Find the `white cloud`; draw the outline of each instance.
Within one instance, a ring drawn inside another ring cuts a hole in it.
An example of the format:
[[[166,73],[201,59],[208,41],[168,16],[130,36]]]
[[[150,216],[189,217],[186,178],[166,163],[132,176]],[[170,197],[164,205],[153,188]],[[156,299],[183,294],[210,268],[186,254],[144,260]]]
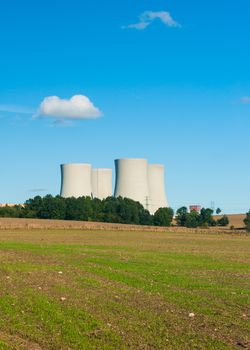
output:
[[[81,95],[76,95],[68,99],[62,99],[56,96],[50,96],[45,98],[40,105],[38,112],[35,116],[37,117],[42,116],[55,118],[56,120],[84,119],[93,119],[101,116],[102,114],[100,110],[96,107],[94,105],[87,96]]]
[[[133,29],[143,30],[144,29],[150,25],[150,22],[138,22],[140,23],[132,24],[127,26],[121,27],[124,29],[128,28]]]
[[[181,27],[181,25],[173,19],[170,13],[165,11],[155,11],[157,12],[151,11],[146,11],[140,15],[139,18],[139,22],[134,24],[127,25],[122,27],[124,29],[132,29],[143,30],[153,23],[153,21],[157,20],[158,19],[164,24],[169,27]]]
[[[240,99],[241,103],[246,104],[250,104],[250,97],[249,96],[245,96]]]

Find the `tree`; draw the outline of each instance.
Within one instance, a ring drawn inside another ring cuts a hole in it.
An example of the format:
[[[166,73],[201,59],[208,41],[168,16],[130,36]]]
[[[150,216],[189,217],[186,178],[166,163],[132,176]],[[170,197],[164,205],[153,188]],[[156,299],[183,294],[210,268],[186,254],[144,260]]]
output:
[[[172,222],[174,214],[174,213],[173,209],[169,208],[160,208],[155,212],[154,216],[153,221],[154,219],[154,224],[157,226],[170,226]]]
[[[178,226],[185,226],[187,218],[188,212],[188,211],[187,207],[183,207],[185,206],[182,207],[177,210],[175,219]]]
[[[223,211],[219,208],[216,209],[216,214],[218,215]]]
[[[219,219],[217,221],[217,225],[220,226],[227,226],[229,223],[229,218],[225,215],[224,215]]]
[[[171,208],[159,208],[153,216],[144,208],[142,204],[129,198],[116,197],[109,197],[103,200],[89,197],[78,197],[65,198],[58,196],[47,195],[44,197],[37,196],[26,201],[24,205],[17,205],[13,207],[7,207],[0,208],[0,217],[32,218],[70,220],[93,221],[130,224],[165,226],[170,226],[172,222],[174,213]],[[210,209],[202,208],[200,213],[193,211],[189,213],[187,207],[180,207],[176,213],[176,221],[177,225],[187,227],[210,226],[215,225],[216,221],[213,218],[213,211]],[[228,224],[227,219],[224,215],[217,223],[222,226]],[[250,231],[250,210],[245,222]]]
[[[185,227],[190,228],[197,228],[200,224],[200,214],[196,211],[191,211],[191,212],[187,214],[186,218]]]
[[[129,224],[139,224],[139,209],[141,208],[141,204],[132,200],[128,198],[117,197],[118,203],[118,207],[117,207],[120,220],[118,220],[122,223]]]
[[[102,222],[103,220],[103,212],[104,202],[101,200],[97,198],[93,198],[92,202],[93,216],[93,220],[95,221]]]
[[[77,202],[81,213],[79,219],[76,220],[91,221],[95,220],[94,219],[93,202],[94,201],[90,198],[92,197],[86,196],[88,197],[83,197],[77,198]]]
[[[210,226],[214,226],[216,225],[216,221],[213,218],[213,210],[209,208],[202,208],[200,212],[200,221],[199,226],[206,226],[206,225]]]
[[[37,216],[38,218],[47,219],[65,219],[65,215],[66,209],[65,199],[59,196],[54,197],[51,195],[46,195],[46,196],[42,198],[40,206],[37,210]]]
[[[94,215],[93,214],[92,202],[93,200],[89,197],[81,197],[77,198],[72,197],[64,199],[66,200],[66,210],[65,219],[68,220],[89,221],[93,220]]]
[[[245,217],[244,222],[246,226],[246,229],[249,233],[250,231],[250,209],[249,211],[246,215],[246,219]]]
[[[65,199],[66,207],[65,219],[68,220],[79,220],[79,218],[81,214],[81,210],[78,205],[79,203],[77,200],[77,198],[71,197]]]
[[[154,223],[154,216],[150,214],[148,210],[145,210],[144,208],[140,210],[139,211],[139,219],[140,225],[153,225]]]
[[[25,202],[24,209],[24,217],[31,218],[37,218],[39,217],[38,214],[41,208],[43,202],[43,198],[40,196],[36,196],[33,198],[29,199]]]
[[[186,207],[182,207],[178,209],[176,213],[176,217],[175,217],[177,225],[187,227],[193,228],[201,226],[205,227],[206,226],[215,226],[216,222],[213,218],[213,210],[212,210],[208,208],[202,208],[200,212],[200,213],[194,210],[193,210],[189,213],[187,208]]]
[[[120,218],[118,214],[118,206],[119,204],[117,198],[113,197],[107,197],[103,202],[103,221],[105,222],[114,223],[118,223],[120,222]]]
[[[23,207],[20,205],[10,206],[6,205],[6,206],[0,208],[0,217],[9,217],[16,218],[23,217]]]

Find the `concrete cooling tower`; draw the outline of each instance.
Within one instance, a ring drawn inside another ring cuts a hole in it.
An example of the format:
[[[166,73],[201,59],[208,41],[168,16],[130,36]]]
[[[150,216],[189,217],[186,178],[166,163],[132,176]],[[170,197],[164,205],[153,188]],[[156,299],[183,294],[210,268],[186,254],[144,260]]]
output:
[[[119,159],[115,160],[116,175],[115,194],[114,192],[115,198],[119,196],[129,198],[140,202],[144,207],[144,208],[148,209],[148,199],[149,195],[148,186],[148,174],[147,176],[148,169],[147,160],[138,158],[139,159],[130,159]]]
[[[112,196],[112,169],[102,168],[104,169],[98,168],[100,169],[93,169],[92,172],[92,196],[95,198],[101,199],[101,200],[106,198],[110,196]]]
[[[159,164],[152,164],[148,165],[148,176],[149,198],[149,210],[151,214],[154,214],[157,210],[158,209],[162,207],[167,207],[168,205],[165,188],[164,175],[164,166]]]
[[[92,189],[91,186],[91,164],[76,163],[74,164],[61,164],[61,190],[60,195],[65,198],[70,197],[76,197],[76,198],[84,196],[91,196]]]
[[[116,176],[116,180],[114,196],[117,197],[129,198],[139,202],[153,215],[160,207],[167,207],[168,205],[165,189],[164,172],[164,166],[157,164],[148,164],[146,159],[138,158],[126,158],[115,160]],[[91,196],[94,198],[104,199],[112,195],[112,169],[102,168],[92,170],[90,164],[79,163],[77,164],[61,164],[61,197],[74,197]]]

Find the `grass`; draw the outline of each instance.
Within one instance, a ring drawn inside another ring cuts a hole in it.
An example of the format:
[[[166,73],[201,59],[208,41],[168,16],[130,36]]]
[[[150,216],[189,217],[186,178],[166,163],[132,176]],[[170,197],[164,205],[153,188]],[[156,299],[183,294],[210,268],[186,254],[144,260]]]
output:
[[[250,241],[247,235],[192,234],[149,232],[134,232],[55,230],[1,230],[0,238],[0,350],[27,349],[36,350],[47,349],[62,350],[103,349],[212,349],[250,349],[249,304]],[[194,317],[190,317],[189,313],[194,313]]]

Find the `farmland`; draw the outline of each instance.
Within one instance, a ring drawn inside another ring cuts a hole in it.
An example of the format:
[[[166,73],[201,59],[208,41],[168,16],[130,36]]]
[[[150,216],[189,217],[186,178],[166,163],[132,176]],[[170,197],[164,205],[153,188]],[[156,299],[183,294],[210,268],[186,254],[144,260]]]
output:
[[[50,229],[16,229],[0,230],[0,349],[62,350],[96,349],[249,349],[249,311],[250,239],[248,234],[233,234],[197,232],[162,232],[115,230]]]

